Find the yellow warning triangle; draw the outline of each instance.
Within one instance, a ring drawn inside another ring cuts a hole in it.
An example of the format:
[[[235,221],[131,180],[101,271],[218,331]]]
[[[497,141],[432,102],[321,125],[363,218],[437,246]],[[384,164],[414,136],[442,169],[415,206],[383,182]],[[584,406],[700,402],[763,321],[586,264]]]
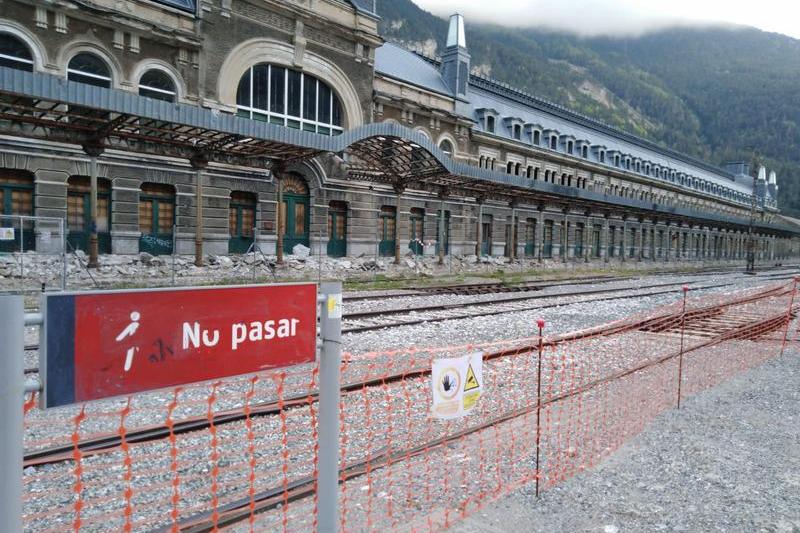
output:
[[[464,392],[479,388],[479,384],[476,377],[471,364],[468,367],[468,369],[465,383]]]

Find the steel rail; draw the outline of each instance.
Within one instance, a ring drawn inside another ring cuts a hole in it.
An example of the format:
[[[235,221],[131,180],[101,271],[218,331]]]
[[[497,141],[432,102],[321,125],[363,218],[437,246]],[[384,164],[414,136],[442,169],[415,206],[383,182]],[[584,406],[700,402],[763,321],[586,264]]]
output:
[[[782,327],[786,320],[786,313],[782,313],[723,333],[711,339],[686,349],[645,361],[635,367],[624,369],[596,379],[569,391],[551,397],[526,407],[510,411],[471,427],[404,450],[383,449],[378,453],[340,469],[339,479],[340,484],[383,467],[427,453],[433,448],[442,446],[496,425],[533,413],[538,409],[583,394],[600,386],[652,368],[692,352],[733,340],[752,340]],[[253,496],[232,502],[216,510],[217,516],[214,520],[210,511],[186,519],[178,523],[178,529],[185,533],[205,533],[214,531],[216,527],[226,527],[249,518],[253,514],[259,514],[284,504],[313,496],[315,492],[315,481],[313,476],[307,476],[290,482],[288,493],[284,495],[285,486],[281,484]],[[161,532],[171,531],[171,526],[155,530]],[[792,311],[796,313],[800,306],[796,306]]]
[[[171,434],[178,435],[207,429],[212,423],[216,426],[245,420],[246,416],[239,408],[215,414],[211,419],[205,416],[187,419],[172,424],[172,429],[163,424],[139,428],[126,433],[125,439],[128,444],[150,442],[169,438]],[[122,447],[121,437],[116,433],[84,440],[76,444],[72,443],[25,452],[24,467],[56,463],[71,460],[76,447],[86,456],[110,452]],[[601,336],[607,336],[627,331],[638,330],[651,326],[655,327],[679,319],[680,312],[671,312],[663,315],[634,320],[624,320],[584,330],[558,335],[545,339],[545,346],[553,346],[563,342]],[[250,418],[279,414],[284,409],[308,404],[317,400],[318,391],[312,390],[305,394],[286,397],[280,403],[276,400],[261,403],[251,407]],[[352,392],[363,388],[381,385],[430,374],[430,367],[408,370],[377,378],[346,383],[341,386],[341,392]],[[710,311],[771,297],[787,294],[790,290],[782,285],[720,304],[703,307],[687,312],[687,317],[699,316]],[[518,345],[483,355],[485,360],[490,360],[538,349],[538,343]]]

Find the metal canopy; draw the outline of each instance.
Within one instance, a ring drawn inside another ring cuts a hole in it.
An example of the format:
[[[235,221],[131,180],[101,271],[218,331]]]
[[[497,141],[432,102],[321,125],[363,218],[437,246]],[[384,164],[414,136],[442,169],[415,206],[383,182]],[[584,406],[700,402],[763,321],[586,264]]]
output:
[[[470,198],[493,199],[510,203],[540,205],[544,202],[557,203],[565,208],[592,211],[624,210],[631,217],[647,216],[675,222],[690,221],[699,224],[713,223],[731,227],[748,225],[748,220],[679,207],[656,204],[514,176],[454,161],[421,133],[393,123],[373,123],[349,130],[335,138],[240,117],[192,105],[159,101],[118,89],[109,89],[73,82],[50,74],[25,72],[0,66],[0,133],[80,145],[99,145],[113,149],[189,159],[201,156],[209,161],[258,168],[267,168],[274,164],[311,158],[321,154],[347,152],[352,158],[347,172],[351,178],[390,185],[399,191],[411,188]],[[787,233],[796,233],[789,225],[757,223],[758,228]]]

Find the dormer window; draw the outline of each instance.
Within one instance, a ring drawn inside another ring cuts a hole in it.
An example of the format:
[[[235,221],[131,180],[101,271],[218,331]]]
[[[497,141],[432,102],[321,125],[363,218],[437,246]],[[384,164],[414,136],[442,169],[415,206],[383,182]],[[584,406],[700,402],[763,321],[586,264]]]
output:
[[[630,170],[631,168],[631,160],[630,158],[626,158],[625,162],[625,166],[626,170]]]
[[[514,139],[521,140],[522,134],[522,126],[516,123],[513,127],[513,135]]]
[[[588,157],[588,146],[584,145],[582,148],[581,152],[581,156],[585,159],[589,158]]]
[[[599,154],[599,162],[601,163],[605,163],[605,151],[600,151]]]
[[[614,158],[614,166],[619,167],[620,167],[620,157],[619,155],[615,155]]]
[[[550,137],[550,146],[551,150],[557,150],[558,138],[555,134]]]
[[[541,132],[537,130],[533,130],[532,144],[537,146],[540,145],[541,141]]]
[[[573,141],[569,140],[566,144],[566,150],[569,155],[573,154],[573,149],[574,145]]]
[[[645,166],[645,174],[649,176],[651,168],[649,164]]]
[[[638,160],[635,164],[635,170],[637,173],[641,173],[641,164]]]
[[[495,117],[490,115],[487,115],[485,119],[485,127],[486,131],[490,133],[494,133],[495,131]]]

